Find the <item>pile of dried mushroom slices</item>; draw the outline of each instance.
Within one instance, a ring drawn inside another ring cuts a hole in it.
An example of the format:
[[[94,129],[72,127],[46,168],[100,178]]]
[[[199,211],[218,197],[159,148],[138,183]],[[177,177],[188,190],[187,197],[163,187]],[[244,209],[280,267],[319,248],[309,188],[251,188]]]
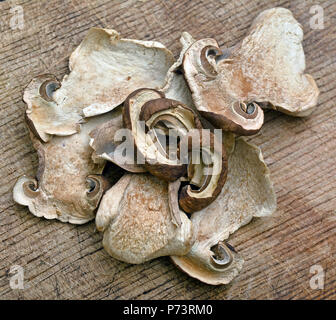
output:
[[[97,229],[103,233],[103,246],[111,256],[122,261],[137,264],[162,256],[170,256],[176,265],[191,276],[211,285],[227,284],[240,272],[244,260],[227,241],[230,235],[254,217],[269,216],[276,208],[276,198],[269,172],[259,148],[245,141],[241,136],[255,134],[261,129],[264,119],[263,108],[271,108],[295,116],[308,116],[316,104],[319,91],[312,77],[305,73],[305,60],[302,45],[303,31],[288,9],[274,8],[265,11],[258,15],[244,39],[234,47],[221,49],[213,38],[195,40],[185,31],[181,37],[182,50],[176,62],[171,52],[158,42],[123,39],[115,30],[92,28],[70,57],[70,72],[60,83],[53,75],[47,74],[34,78],[25,89],[26,119],[32,140],[39,157],[39,165],[35,180],[22,175],[13,189],[14,201],[27,207],[34,215],[80,225],[95,218]],[[104,170],[108,162],[110,171],[107,176]]]

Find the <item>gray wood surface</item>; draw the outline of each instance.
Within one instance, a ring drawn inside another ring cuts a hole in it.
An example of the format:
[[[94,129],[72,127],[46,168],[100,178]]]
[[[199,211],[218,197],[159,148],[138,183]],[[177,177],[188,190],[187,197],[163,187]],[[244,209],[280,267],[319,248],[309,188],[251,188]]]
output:
[[[316,1],[265,1],[259,0],[221,1],[162,1],[149,0],[145,1],[78,1],[26,1],[1,1],[0,6],[0,152],[0,299],[241,299],[336,299],[336,293],[336,162],[336,85],[336,1],[317,1],[324,9],[324,30],[310,29],[310,8]],[[93,222],[81,226],[77,226],[36,218],[25,208],[14,203],[12,199],[12,187],[19,176],[26,173],[33,176],[37,168],[37,156],[30,141],[24,119],[23,89],[30,79],[39,74],[49,72],[60,78],[68,72],[68,57],[92,25],[117,29],[125,37],[148,40],[155,39],[166,45],[177,57],[179,50],[179,37],[182,31],[188,31],[196,38],[215,37],[221,46],[231,46],[243,38],[252,21],[260,11],[275,6],[290,8],[303,27],[307,70],[316,80],[321,92],[317,109],[309,118],[298,119],[271,111],[266,111],[266,121],[260,133],[249,139],[261,147],[266,161],[270,168],[278,199],[278,209],[271,218],[256,219],[233,235],[231,242],[242,254],[246,261],[242,272],[230,285],[213,287],[190,278],[173,266],[169,258],[160,258],[141,265],[129,265],[115,260],[108,256],[101,244],[101,235],[97,233]],[[25,290],[12,290],[9,285],[10,276],[9,271],[14,264],[24,267]],[[309,269],[316,264],[322,266],[325,272],[324,290],[312,290],[309,283],[312,276]],[[11,5],[22,5],[24,12],[24,30],[10,29]]]

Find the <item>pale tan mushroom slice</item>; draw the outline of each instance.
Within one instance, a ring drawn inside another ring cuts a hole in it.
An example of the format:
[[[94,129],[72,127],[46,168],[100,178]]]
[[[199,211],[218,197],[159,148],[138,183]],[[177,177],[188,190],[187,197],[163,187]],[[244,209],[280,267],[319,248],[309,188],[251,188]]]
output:
[[[90,134],[91,138],[90,145],[95,151],[93,154],[94,161],[99,161],[99,159],[104,159],[113,162],[127,171],[135,173],[144,172],[148,171],[143,164],[137,164],[134,160],[137,156],[132,152],[127,152],[127,142],[130,139],[129,134],[126,129],[124,131],[122,122],[119,123],[119,128],[116,128],[114,119],[110,122],[102,125],[98,127]],[[159,91],[163,92],[166,98],[178,101],[189,107],[195,112],[197,111],[193,104],[193,102],[190,90],[181,71],[181,63],[176,62],[168,71],[166,77],[165,84]],[[121,138],[126,138],[121,141]],[[117,137],[114,140],[113,137]],[[182,60],[183,55],[181,55]]]
[[[27,116],[34,126],[38,134],[43,141],[49,141],[52,135],[70,135],[79,131],[79,125],[85,117],[90,117],[105,113],[122,104],[128,95],[135,90],[142,87],[159,88],[164,85],[166,73],[174,61],[173,54],[160,43],[152,41],[140,41],[122,38],[115,30],[92,28],[81,43],[71,55],[69,63],[70,73],[64,77],[61,83],[51,75],[43,75],[33,79],[25,91],[24,100],[27,105]]]
[[[163,91],[165,93],[165,97],[174,100],[179,101],[190,108],[195,112],[198,112],[194,104],[192,97],[191,92],[185,79],[181,68],[177,66],[177,69],[172,69],[168,72],[167,77],[167,84],[159,91]]]
[[[114,111],[99,117],[92,118],[86,123],[82,125],[82,129],[79,133],[69,136],[63,137],[55,136],[52,140],[47,143],[41,142],[31,131],[30,133],[34,147],[37,151],[39,159],[39,165],[36,179],[24,176],[19,178],[13,189],[13,196],[15,201],[22,205],[28,206],[30,212],[39,217],[44,217],[48,219],[57,219],[63,222],[68,222],[76,224],[81,224],[93,219],[95,216],[95,211],[104,192],[110,187],[109,182],[101,175],[105,165],[105,161],[95,164],[92,160],[92,150],[89,145],[89,132],[98,125],[110,120],[114,115]]]
[[[232,151],[228,158],[228,173],[227,180],[220,194],[215,201],[202,210],[192,214],[191,220],[195,234],[195,242],[188,254],[181,257],[173,256],[172,259],[177,266],[191,276],[211,285],[228,284],[236,276],[243,267],[243,259],[234,250],[231,246],[225,243],[231,234],[251,221],[252,217],[261,217],[271,215],[276,210],[276,197],[270,177],[269,170],[264,162],[260,149],[253,145],[248,143],[242,138],[238,138]]]
[[[186,50],[183,63],[185,75],[193,94],[194,102],[199,112],[217,127],[243,135],[254,134],[259,130],[263,122],[263,113],[260,107],[270,107],[294,116],[305,116],[310,114],[317,103],[319,91],[315,82],[310,75],[304,74],[305,66],[305,58],[302,46],[303,33],[301,25],[297,22],[289,10],[282,8],[274,8],[262,12],[255,20],[249,32],[242,42],[231,48],[221,50],[214,39],[203,39],[195,42]]]
[[[126,174],[110,189],[106,193],[103,198],[99,207],[96,218],[96,222],[97,230],[104,232],[103,241],[103,245],[106,251],[113,257],[117,259],[128,263],[137,264],[162,256],[171,255],[185,255],[189,250],[193,243],[193,235],[191,222],[183,211],[179,210],[180,225],[178,226],[173,222],[168,200],[168,183],[149,174]]]
[[[137,152],[141,156],[144,161],[144,165],[149,172],[162,179],[169,181],[173,181],[182,176],[186,173],[186,165],[179,160],[177,152],[179,139],[185,135],[191,128],[201,128],[201,123],[193,110],[178,101],[164,98],[164,93],[151,89],[139,89],[131,94],[126,100],[124,105],[123,114],[124,126],[131,132]],[[139,164],[139,157],[137,161]]]
[[[169,69],[166,76],[164,86],[159,90],[165,92],[165,97],[171,99],[179,101],[185,105],[191,108],[196,112],[198,111],[194,105],[192,97],[191,92],[183,74],[182,62],[185,52],[188,48],[195,40],[187,33],[183,33],[183,36],[181,36],[180,40],[182,47],[179,57],[175,62]]]
[[[184,56],[183,63],[184,73],[192,93],[194,103],[200,114],[216,127],[231,132],[241,135],[249,135],[257,133],[260,129],[264,120],[263,110],[253,101],[249,102],[227,91],[225,78],[219,70],[216,64],[216,57],[222,54],[215,40],[210,38],[200,40],[195,42],[189,47]]]
[[[61,84],[55,76],[50,74],[44,74],[38,76],[32,80],[25,89],[23,99],[26,104],[26,119],[35,135],[45,142],[49,141],[52,135],[65,136],[74,134],[80,131],[81,115],[73,109],[64,110],[58,103],[54,101],[54,94],[57,89],[60,88]]]

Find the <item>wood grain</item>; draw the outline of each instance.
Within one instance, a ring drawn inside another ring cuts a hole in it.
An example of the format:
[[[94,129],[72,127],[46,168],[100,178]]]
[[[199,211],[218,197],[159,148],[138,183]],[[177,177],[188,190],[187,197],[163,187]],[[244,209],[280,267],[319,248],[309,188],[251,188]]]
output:
[[[26,1],[0,2],[1,15],[0,24],[1,37],[0,60],[0,174],[2,182],[0,186],[0,299],[7,299],[336,299],[336,103],[336,3],[332,0],[318,2],[324,9],[324,30],[312,30],[309,25],[310,9],[315,1],[248,0],[230,1],[188,0],[164,1],[105,0],[101,1]],[[25,208],[14,203],[12,199],[12,187],[19,176],[26,173],[33,175],[37,168],[37,156],[32,146],[23,119],[25,107],[22,98],[23,89],[32,77],[49,71],[60,78],[69,71],[67,65],[69,55],[80,42],[89,28],[94,26],[115,28],[125,37],[161,41],[178,56],[180,31],[188,31],[196,38],[215,37],[221,46],[231,46],[243,38],[252,21],[260,11],[275,6],[290,8],[303,27],[307,69],[316,80],[321,92],[318,108],[309,118],[297,119],[272,111],[267,111],[265,125],[259,134],[249,139],[261,147],[266,161],[270,168],[278,199],[278,209],[271,218],[256,219],[233,235],[231,242],[242,254],[246,260],[243,270],[233,283],[227,286],[209,286],[189,277],[174,267],[168,258],[160,258],[141,265],[130,265],[111,259],[102,248],[100,235],[95,230],[94,223],[78,226],[36,218]],[[25,290],[12,290],[9,285],[9,268],[17,264],[24,268]],[[310,266],[320,264],[325,270],[325,283],[323,291],[310,289]],[[24,30],[11,30],[9,22],[12,16],[10,9],[11,5],[22,5],[25,25]]]

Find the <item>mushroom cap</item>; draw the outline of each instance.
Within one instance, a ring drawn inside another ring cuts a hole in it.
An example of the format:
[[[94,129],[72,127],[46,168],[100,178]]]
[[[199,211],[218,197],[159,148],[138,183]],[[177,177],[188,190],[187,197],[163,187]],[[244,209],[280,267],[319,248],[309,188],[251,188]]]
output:
[[[187,255],[181,257],[173,256],[172,259],[175,264],[189,275],[209,284],[216,285],[229,283],[238,273],[241,269],[243,264],[242,258],[236,253],[229,249],[231,253],[231,262],[223,266],[214,266],[213,261],[213,257],[215,253],[213,248],[229,238],[229,236],[242,226],[250,222],[253,217],[267,216],[273,213],[276,208],[276,199],[268,168],[265,164],[259,148],[246,142],[243,138],[237,138],[233,149],[228,158],[228,173],[227,180],[220,194],[215,201],[202,210],[192,214],[191,221],[193,226],[195,241],[190,251]]]
[[[140,41],[128,39],[122,39],[116,31],[108,29],[91,28],[85,38],[72,54],[69,61],[70,74],[65,76],[51,94],[51,99],[44,99],[39,92],[44,80],[49,80],[50,75],[42,75],[32,80],[25,91],[24,100],[27,104],[27,116],[34,126],[40,137],[44,141],[49,141],[52,135],[70,135],[76,133],[80,129],[78,124],[82,122],[82,118],[94,116],[108,112],[124,102],[127,96],[135,90],[146,86],[154,88],[159,88],[164,85],[166,73],[174,61],[173,55],[161,43],[152,41]]]
[[[305,58],[302,46],[303,33],[301,25],[297,22],[289,10],[282,8],[275,8],[266,10],[258,15],[244,40],[233,47],[222,51],[214,39],[204,39],[194,42],[186,51],[183,63],[186,78],[193,94],[194,102],[200,113],[216,126],[243,135],[256,133],[263,123],[263,117],[260,107],[255,108],[255,116],[245,118],[238,112],[237,103],[248,103],[253,102],[263,107],[272,108],[293,116],[306,116],[310,114],[317,103],[319,91],[315,82],[310,75],[304,74],[305,66]]]
[[[89,145],[89,137],[88,133],[95,127],[100,124],[111,119],[114,112],[90,119],[87,123],[83,124],[82,129],[79,133],[66,137],[56,136],[47,143],[42,142],[31,131],[30,134],[34,147],[37,151],[39,160],[39,165],[36,179],[24,176],[20,178],[15,185],[13,191],[13,196],[15,201],[22,205],[28,206],[31,213],[39,217],[44,217],[48,219],[57,219],[64,222],[68,222],[76,224],[81,224],[93,219],[95,215],[95,211],[104,192],[109,186],[106,180],[101,175],[106,161],[96,164],[92,160],[92,150]]]
[[[190,221],[182,210],[178,213],[181,224],[178,226],[176,225],[169,206],[168,197],[168,183],[148,174],[125,174],[104,196],[99,207],[96,218],[96,225],[98,230],[104,232],[103,245],[106,251],[113,257],[122,261],[134,264],[138,264],[161,256],[170,255],[182,255],[188,252],[193,242],[192,235],[192,226]]]

